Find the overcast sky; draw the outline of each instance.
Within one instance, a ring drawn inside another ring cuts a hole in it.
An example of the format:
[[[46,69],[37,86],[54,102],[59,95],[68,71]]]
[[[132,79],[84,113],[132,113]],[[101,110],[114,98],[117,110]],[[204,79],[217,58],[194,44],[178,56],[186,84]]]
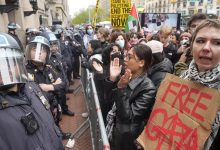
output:
[[[96,0],[66,0],[68,1],[69,11],[70,15],[73,17],[75,13],[80,11],[80,9],[85,9],[89,7],[87,6],[94,5],[95,7],[96,3]]]

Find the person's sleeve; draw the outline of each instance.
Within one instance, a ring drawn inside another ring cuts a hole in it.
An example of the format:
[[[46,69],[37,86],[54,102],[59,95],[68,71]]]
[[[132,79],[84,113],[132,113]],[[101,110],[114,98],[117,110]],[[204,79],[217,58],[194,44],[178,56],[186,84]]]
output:
[[[179,76],[188,69],[188,65],[185,63],[181,62],[177,62],[174,66],[174,73],[173,74],[177,76]]]
[[[132,97],[132,102],[130,105],[130,98],[131,94],[128,90],[124,89],[114,89],[114,90],[113,94],[115,95],[114,98],[114,100],[116,104],[117,110],[117,114],[121,121],[126,122],[131,122],[135,120],[141,120],[144,118],[148,118],[149,116],[155,101],[155,97],[156,91],[154,86],[152,85],[153,86],[145,85],[147,86],[143,86],[138,92],[136,96],[135,94],[134,100]]]

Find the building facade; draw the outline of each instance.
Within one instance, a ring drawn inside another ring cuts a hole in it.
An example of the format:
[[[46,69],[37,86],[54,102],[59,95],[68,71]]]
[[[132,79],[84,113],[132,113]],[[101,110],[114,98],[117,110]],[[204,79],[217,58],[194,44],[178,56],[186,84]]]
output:
[[[145,0],[145,7],[146,12],[152,13],[156,12],[167,13],[180,13],[184,16],[185,15],[191,15],[197,13],[216,14],[218,17],[220,14],[220,9],[219,0]]]
[[[18,27],[16,31],[23,44],[25,43],[25,32],[26,28],[31,27],[36,28],[38,29],[40,25],[46,26],[50,26],[53,24],[58,23],[63,25],[61,26],[68,26],[69,20],[68,10],[67,5],[67,0],[0,0],[0,32],[8,32],[7,25],[10,22],[16,22],[16,23]]]

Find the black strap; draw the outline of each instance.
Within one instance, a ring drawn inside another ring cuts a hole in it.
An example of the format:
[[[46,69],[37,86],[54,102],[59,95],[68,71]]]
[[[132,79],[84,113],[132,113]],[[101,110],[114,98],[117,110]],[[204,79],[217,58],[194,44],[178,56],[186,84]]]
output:
[[[37,85],[32,82],[29,82],[28,88],[27,89],[31,92],[32,92],[40,99],[42,103],[48,111],[49,107],[50,109],[50,105],[48,101],[45,96],[44,96],[42,92],[39,88],[40,87],[35,86]]]

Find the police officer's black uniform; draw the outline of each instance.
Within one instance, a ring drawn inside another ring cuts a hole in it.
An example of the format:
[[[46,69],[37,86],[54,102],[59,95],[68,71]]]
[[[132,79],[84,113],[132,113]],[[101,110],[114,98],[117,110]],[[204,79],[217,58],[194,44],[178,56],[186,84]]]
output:
[[[54,68],[50,65],[48,65],[48,63],[50,55],[50,46],[49,41],[45,38],[41,36],[36,36],[31,40],[27,46],[26,53],[25,57],[28,63],[26,64],[26,68],[28,72],[28,77],[35,82],[40,85],[41,89],[42,84],[54,88],[47,91],[43,89],[42,89],[45,94],[49,100],[50,104],[52,107],[51,111],[53,112],[54,118],[57,125],[59,126],[59,123],[61,115],[61,108],[59,104],[61,103],[61,94],[65,89],[65,84],[66,83],[61,80],[62,78],[55,68]],[[67,138],[71,135],[68,133],[63,133],[63,138]],[[59,84],[56,80],[60,80]],[[46,56],[45,54],[46,51]]]
[[[43,91],[49,100],[50,103],[52,107],[51,106],[52,110],[53,113],[54,109],[58,110],[55,116],[55,120],[57,124],[58,125],[60,114],[61,116],[61,110],[59,109],[58,102],[59,104],[61,103],[60,94],[64,89],[65,91],[65,84],[66,83],[62,82],[59,84],[52,84],[59,78],[61,79],[60,75],[51,65],[47,65],[46,62],[42,62],[44,61],[48,61],[49,59],[49,57],[46,58],[46,60],[40,60],[40,58],[31,58],[30,54],[33,46],[34,47],[36,46],[34,45],[41,43],[47,50],[47,54],[45,55],[49,56],[50,55],[49,42],[47,39],[41,36],[35,36],[30,42],[27,47],[26,53],[26,57],[28,64],[27,62],[26,67],[28,74],[29,79],[32,80],[38,84],[46,84],[50,85],[54,87],[54,89],[53,91],[49,91],[47,92]]]
[[[50,47],[51,55],[48,64],[52,66],[56,71],[59,75],[64,83],[66,88],[65,89],[61,89],[61,91],[59,91],[58,97],[61,101],[60,105],[61,105],[62,110],[63,114],[66,114],[70,116],[74,116],[74,113],[72,112],[68,109],[68,105],[66,103],[66,91],[69,90],[69,82],[67,78],[66,73],[64,69],[63,62],[62,63],[63,59],[61,54],[60,54],[58,41],[54,33],[50,32],[43,32],[39,35],[47,38],[50,43]]]
[[[21,49],[22,50],[23,50],[23,46],[20,40],[15,32],[16,28],[17,28],[15,23],[14,22],[10,22],[8,25],[8,34],[12,36],[16,41],[20,47]]]

